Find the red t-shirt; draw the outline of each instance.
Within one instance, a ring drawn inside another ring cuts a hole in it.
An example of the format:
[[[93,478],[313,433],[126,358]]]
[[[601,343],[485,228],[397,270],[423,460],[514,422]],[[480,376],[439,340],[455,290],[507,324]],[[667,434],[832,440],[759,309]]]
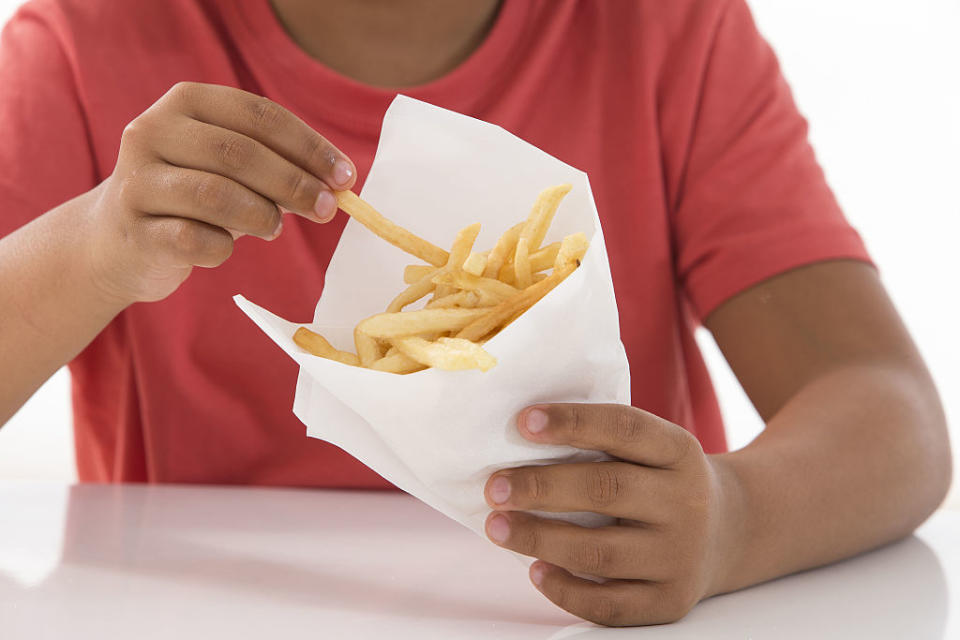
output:
[[[760,281],[801,264],[836,258],[868,259],[857,234],[845,221],[806,140],[806,130],[770,48],[757,32],[744,0],[598,1],[588,0],[506,0],[487,38],[465,62],[442,78],[403,93],[501,126],[589,174],[605,233],[632,377],[632,403],[690,429],[711,453],[726,448],[720,412],[693,334],[702,319],[727,298]],[[290,217],[281,238],[271,244],[243,237],[224,267],[197,270],[178,291],[162,302],[134,305],[121,313],[71,365],[78,464],[80,480],[247,483],[340,487],[388,487],[385,481],[336,447],[304,436],[304,427],[291,412],[297,369],[231,302],[238,291],[284,317],[309,319],[321,290],[324,272],[345,222],[343,215],[326,227]],[[115,166],[122,128],[180,80],[238,86],[282,103],[351,156],[364,178],[372,161],[383,113],[396,92],[368,87],[335,73],[301,51],[280,26],[267,0],[131,2],[96,0],[36,0],[24,6],[4,30],[0,55],[0,237],[103,180]]]

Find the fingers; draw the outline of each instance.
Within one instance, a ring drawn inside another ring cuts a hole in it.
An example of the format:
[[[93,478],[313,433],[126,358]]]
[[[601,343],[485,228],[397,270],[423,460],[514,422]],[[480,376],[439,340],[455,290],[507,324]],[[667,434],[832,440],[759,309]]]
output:
[[[645,411],[633,407],[609,404],[570,404],[537,405],[524,410],[518,418],[519,429],[526,439],[536,442],[568,445],[583,449],[603,451],[613,456],[651,467],[672,468],[680,465],[694,454],[702,455],[699,444],[695,437],[684,429]]]
[[[180,83],[172,88],[168,96],[182,112],[197,120],[237,132],[260,142],[288,160],[322,180],[333,189],[341,190],[352,187],[356,178],[356,169],[347,156],[300,119],[278,104],[260,96],[230,87],[193,83]]]
[[[654,553],[651,534],[638,527],[603,527],[590,529],[564,522],[540,518],[521,512],[494,512],[486,519],[487,536],[498,545],[524,555],[535,557],[579,573],[612,578],[640,578],[648,580],[659,580],[669,575],[670,568],[661,554]]]
[[[586,511],[604,514],[615,517],[653,523],[664,521],[670,514],[671,497],[676,493],[674,485],[662,470],[620,462],[600,462],[547,465],[515,468],[497,472],[488,479],[485,489],[485,496],[489,505],[498,510],[522,511],[571,512]]]
[[[275,238],[281,228],[281,214],[274,203],[244,186],[220,175],[158,163],[150,163],[138,169],[124,184],[122,196],[132,209],[149,214],[191,218],[232,231],[253,235],[269,240]]]
[[[573,614],[595,623],[610,626],[631,626],[669,623],[678,620],[688,613],[695,603],[685,599],[666,597],[667,586],[640,581],[613,580],[600,584],[573,576],[563,569],[544,562],[535,562],[530,569],[530,577],[535,586],[553,603]]]
[[[145,227],[139,237],[146,243],[145,251],[152,255],[159,255],[159,259],[172,264],[183,266],[217,267],[227,260],[232,253],[234,241],[230,233],[219,227],[195,220],[178,217],[156,216],[144,216],[137,222]]]
[[[282,157],[261,143],[242,134],[226,129],[184,118],[175,126],[156,132],[153,148],[160,159],[173,165],[220,175],[239,183],[286,209],[320,222],[328,221],[337,212],[336,200],[330,188],[319,179]]]

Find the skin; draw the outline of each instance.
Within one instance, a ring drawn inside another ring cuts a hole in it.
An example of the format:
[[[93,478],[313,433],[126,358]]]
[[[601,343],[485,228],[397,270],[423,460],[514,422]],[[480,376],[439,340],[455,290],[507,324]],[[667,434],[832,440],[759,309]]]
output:
[[[132,303],[161,300],[175,290],[196,267],[214,268],[229,258],[235,239],[246,233],[269,241],[280,233],[281,212],[293,212],[323,224],[336,214],[330,190],[353,187],[356,169],[347,157],[285,109],[268,100],[231,88],[181,82],[124,129],[115,171],[96,188],[48,212],[0,240],[0,327],[0,426],[57,370],[77,356],[116,315]],[[282,24],[297,25],[290,35],[322,62],[358,79],[389,87],[430,80],[454,67],[480,43],[500,4],[490,0],[454,4],[441,0],[372,0],[350,4],[328,0],[276,0],[275,9]]]
[[[705,455],[696,439],[680,427],[641,410],[626,406],[561,404],[528,408],[518,418],[518,432],[532,442],[570,445],[607,452],[615,461],[511,469],[491,475],[484,490],[493,511],[486,521],[487,534],[496,544],[539,559],[530,568],[531,581],[555,604],[583,618],[605,625],[642,625],[677,621],[702,599],[845,558],[908,535],[942,502],[951,481],[951,461],[944,415],[928,372],[871,267],[853,262],[825,262],[774,277],[727,301],[706,323],[766,424],[764,432],[745,449],[721,455]],[[524,511],[593,511],[618,518],[616,525],[592,530],[531,516]],[[600,585],[571,575],[570,571],[612,579]]]
[[[573,613],[606,625],[665,623],[680,618],[701,599],[846,557],[909,534],[940,503],[949,485],[951,463],[943,414],[931,379],[874,271],[862,264],[829,261],[770,279],[724,303],[706,322],[767,426],[762,435],[742,451],[708,457],[685,429],[636,408],[604,405],[555,405],[530,408],[518,417],[519,433],[535,442],[562,443],[609,452],[613,462],[506,470],[491,476],[484,491],[492,510],[486,529],[493,542],[540,559],[531,566],[531,579],[547,598]],[[166,298],[197,268],[214,268],[228,259],[235,239],[244,233],[268,240],[281,233],[281,212],[291,212],[321,223],[335,214],[329,191],[353,186],[355,170],[350,160],[281,106],[236,89],[180,83],[125,129],[115,170],[103,183],[0,240],[0,381],[0,425],[54,372],[72,359],[127,305]],[[388,88],[428,82],[456,66],[483,40],[499,2],[450,3],[445,0],[372,0],[348,3],[325,0],[274,0],[275,11],[296,42],[319,61],[355,79]],[[559,512],[589,510],[616,516],[617,525],[595,531],[549,522],[524,512],[531,510]],[[567,570],[612,578],[600,585],[573,577]]]
[[[480,45],[493,23],[501,0],[471,0],[467,2],[452,2],[446,0],[369,0],[346,2],[339,0],[271,0],[279,19],[293,40],[312,57],[344,75],[370,85],[388,88],[402,88],[426,83],[443,75],[461,63]]]
[[[332,189],[350,188],[355,180],[355,168],[350,160],[291,113],[269,100],[232,88],[181,82],[125,128],[114,173],[96,188],[39,217],[0,241],[0,270],[7,285],[0,292],[0,378],[0,425],[51,375],[79,353],[121,310],[133,303],[161,300],[173,292],[196,267],[216,268],[230,257],[235,239],[247,233],[270,241],[282,232],[281,211],[295,212],[317,222],[329,221],[337,211]]]

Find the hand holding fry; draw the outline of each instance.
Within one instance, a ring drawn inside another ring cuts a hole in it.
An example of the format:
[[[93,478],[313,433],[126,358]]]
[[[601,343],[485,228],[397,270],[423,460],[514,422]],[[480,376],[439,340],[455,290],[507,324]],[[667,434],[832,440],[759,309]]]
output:
[[[236,239],[245,234],[271,241],[282,233],[281,213],[292,212],[318,223],[329,221],[337,211],[334,189],[349,189],[355,181],[355,168],[346,156],[294,114],[270,100],[231,87],[185,82],[174,85],[164,96],[125,126],[114,171],[96,189],[86,256],[92,279],[105,294],[124,303],[161,300],[174,291],[197,266],[213,268],[229,259]]]

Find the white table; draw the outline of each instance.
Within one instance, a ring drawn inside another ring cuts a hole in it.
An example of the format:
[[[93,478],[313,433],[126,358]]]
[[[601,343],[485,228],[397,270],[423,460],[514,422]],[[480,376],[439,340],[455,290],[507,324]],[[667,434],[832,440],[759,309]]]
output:
[[[0,639],[174,639],[367,638],[518,638],[543,639],[612,637],[669,638],[869,638],[960,639],[960,512],[939,511],[913,538],[853,560],[706,601],[678,624],[640,629],[604,629],[580,621],[550,604],[528,583],[525,569],[514,558],[406,495],[384,493],[172,486],[59,486],[0,484]]]

